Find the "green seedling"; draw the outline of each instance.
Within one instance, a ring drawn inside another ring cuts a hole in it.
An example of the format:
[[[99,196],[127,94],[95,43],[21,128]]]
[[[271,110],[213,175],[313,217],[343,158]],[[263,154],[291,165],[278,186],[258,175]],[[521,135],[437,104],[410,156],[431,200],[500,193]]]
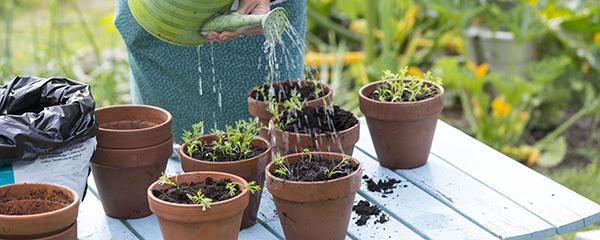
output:
[[[187,194],[187,196],[192,202],[192,203],[201,205],[202,206],[202,210],[205,211],[209,208],[211,207],[212,199],[209,198],[204,195],[200,189],[196,194],[196,195]]]
[[[339,173],[343,173],[339,170],[342,166],[348,165],[349,163],[349,157],[345,156],[344,156],[342,160],[335,166],[331,169],[328,170],[328,172],[327,176],[330,178],[334,175]]]
[[[231,196],[235,196],[237,191],[237,188],[235,183],[231,182],[227,183],[227,184],[225,188],[228,190],[228,194]]]
[[[383,80],[390,80],[378,87],[374,92],[378,97],[378,101],[399,102],[405,101],[410,102],[417,101],[421,97],[436,90],[436,87],[431,85],[426,84],[423,80],[430,81],[442,85],[442,80],[438,77],[434,77],[431,72],[427,72],[422,79],[408,74],[408,68],[404,67],[399,73],[393,73],[390,71],[384,71]]]
[[[278,175],[283,176],[289,174],[290,172],[286,165],[284,160],[280,153],[276,153],[273,157],[272,160],[278,167],[279,168],[275,169],[275,173],[280,174]]]
[[[256,182],[254,181],[250,181],[252,182],[247,183],[245,187],[251,194],[253,194],[257,192],[261,189],[260,185],[256,184]],[[236,184],[232,182],[228,182],[230,183],[227,183],[226,188],[228,190],[228,194],[231,196],[235,196],[237,192]]]
[[[249,192],[253,194],[261,190],[260,184],[259,186],[255,181],[250,181],[252,182],[248,182],[248,183],[245,187]]]
[[[192,125],[192,131],[185,131],[182,137],[186,145],[188,155],[191,156],[197,152],[204,151],[204,156],[209,158],[213,161],[217,160],[217,156],[224,155],[234,158],[245,159],[251,152],[252,141],[257,138],[261,127],[257,118],[254,119],[237,121],[234,126],[228,125],[227,124],[225,132],[215,129],[211,131],[215,136],[215,140],[209,143],[199,140],[203,132],[203,126],[202,122]]]
[[[313,157],[311,153],[310,154],[311,150],[308,148],[304,148],[303,150],[303,154],[304,153],[308,155],[308,159],[310,163],[312,161],[312,157]]]
[[[175,176],[175,180],[174,181],[168,176],[163,172],[159,179],[158,183],[161,185],[171,185],[177,188],[177,189],[179,188],[178,179],[177,181],[178,176]]]

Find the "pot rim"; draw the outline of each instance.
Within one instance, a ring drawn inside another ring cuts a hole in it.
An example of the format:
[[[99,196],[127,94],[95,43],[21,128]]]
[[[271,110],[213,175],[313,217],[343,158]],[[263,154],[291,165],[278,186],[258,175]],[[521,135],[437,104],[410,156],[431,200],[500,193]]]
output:
[[[70,192],[73,198],[73,201],[67,205],[59,209],[47,212],[35,214],[23,215],[10,215],[0,214],[0,219],[9,220],[23,220],[27,218],[36,217],[48,217],[48,216],[66,212],[70,209],[74,207],[75,205],[79,204],[79,197],[78,193],[68,187],[57,184],[51,183],[14,183],[16,184],[11,184],[0,186],[0,189],[10,188],[12,187],[28,185],[47,186],[52,186],[58,188],[63,191]]]
[[[122,152],[137,151],[146,150],[154,148],[162,147],[162,145],[167,143],[168,142],[173,142],[174,144],[174,140],[172,136],[171,137],[167,139],[167,140],[157,144],[145,147],[137,148],[128,148],[122,149],[112,148],[108,148],[97,146],[96,149],[100,149],[105,151],[116,152]]]
[[[381,80],[367,84],[361,87],[359,91],[359,97],[366,101],[377,104],[390,105],[407,105],[421,103],[426,103],[432,101],[437,98],[444,95],[445,89],[440,85],[436,83],[426,80],[418,80],[423,81],[430,84],[434,86],[440,90],[440,92],[432,97],[422,100],[410,102],[389,102],[373,100],[365,94],[366,89],[370,87],[379,85],[386,82],[393,81],[410,81],[412,80],[390,79]]]
[[[328,85],[324,83],[318,83],[323,86],[327,93],[321,97],[320,97],[310,100],[302,102],[302,104],[307,104],[323,100],[332,97],[333,93],[333,89]],[[313,83],[313,81],[307,80],[301,80],[298,79],[294,80],[282,80],[274,82],[270,84],[272,86],[276,84],[281,84],[287,82],[293,82],[291,83],[300,82],[309,82]],[[251,100],[262,103],[266,103],[266,101],[261,101],[257,99],[256,99],[252,96],[255,91],[256,85],[249,90],[248,91],[246,95],[247,96],[249,100]],[[283,104],[282,102],[278,102],[278,104]],[[261,84],[257,86],[261,86],[265,84]]]
[[[351,156],[342,153],[328,152],[321,151],[317,152],[301,153],[296,153],[285,155],[283,158],[284,161],[292,157],[308,155],[310,154],[315,155],[330,155],[347,156],[357,164],[357,169],[353,172],[345,176],[338,178],[330,180],[318,181],[310,182],[298,181],[294,181],[281,178],[271,174],[270,169],[274,163],[270,162],[266,167],[266,171],[265,171],[267,178],[271,178],[280,182],[290,183],[300,185],[307,185],[320,184],[340,182],[348,179],[352,177],[357,173],[360,173],[362,170],[362,163],[355,158]]]
[[[133,133],[138,132],[151,131],[163,127],[171,122],[172,122],[172,117],[171,113],[161,108],[155,106],[140,104],[124,104],[120,105],[114,105],[102,107],[95,110],[95,112],[102,111],[108,111],[113,109],[128,108],[142,108],[154,110],[160,112],[168,118],[166,120],[156,125],[150,127],[134,129],[119,129],[103,128],[99,123],[98,131],[102,131],[108,133]]]
[[[180,155],[194,162],[207,163],[213,164],[216,165],[227,165],[231,164],[249,162],[259,158],[261,158],[268,154],[272,148],[271,143],[262,137],[258,136],[256,136],[257,138],[253,140],[253,142],[257,140],[267,144],[267,149],[263,152],[258,155],[253,157],[240,160],[232,161],[220,162],[222,161],[210,161],[198,159],[192,157],[187,155],[188,154],[183,151],[183,149],[187,147],[186,144],[182,144],[178,152]],[[200,137],[200,139],[211,137],[215,137],[215,134],[205,134]]]
[[[174,203],[162,200],[155,196],[152,192],[153,188],[158,185],[158,181],[154,181],[147,189],[147,194],[152,200],[161,204],[169,206],[169,207],[186,208],[195,209],[202,205],[196,204],[188,204]],[[193,175],[214,174],[221,175],[225,178],[230,178],[231,180],[235,179],[239,181],[246,182],[244,179],[236,175],[222,172],[212,171],[197,171],[193,172],[181,173],[170,177],[185,175]],[[247,188],[242,187],[240,193],[234,197],[221,201],[211,203],[211,207],[220,205],[224,205],[238,200],[248,192]]]
[[[337,136],[353,131],[358,128],[359,128],[360,124],[360,120],[354,113],[352,114],[355,119],[357,119],[357,123],[351,127],[341,131],[335,133],[325,133],[317,134],[314,136],[318,137]],[[298,135],[301,137],[311,137],[314,135],[304,133],[300,133],[285,131],[282,129],[278,128],[274,126],[273,129],[276,132],[282,132],[283,134],[294,135]]]

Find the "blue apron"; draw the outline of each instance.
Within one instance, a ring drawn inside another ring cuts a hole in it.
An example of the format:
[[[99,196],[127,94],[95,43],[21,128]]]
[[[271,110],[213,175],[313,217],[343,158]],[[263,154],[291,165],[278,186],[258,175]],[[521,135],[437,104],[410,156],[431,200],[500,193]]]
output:
[[[126,0],[118,0],[116,11],[115,24],[126,44],[131,72],[131,94],[133,103],[154,105],[165,109],[173,114],[173,133],[177,142],[181,142],[180,137],[184,129],[189,129],[193,123],[203,121],[208,129],[215,128],[223,129],[226,124],[233,124],[236,120],[250,117],[247,110],[246,92],[251,88],[266,81],[268,72],[265,67],[266,62],[263,50],[264,35],[243,36],[221,43],[207,44],[199,48],[175,46],[159,40],[144,30],[135,20],[131,14]],[[275,1],[271,8],[282,6],[288,10],[290,22],[299,33],[299,37],[303,40],[306,27],[306,0],[289,0],[287,1]],[[292,44],[289,38],[285,36],[284,41],[290,52],[287,61],[293,63],[294,67],[280,67],[279,75],[275,80],[302,79],[304,59],[303,54],[291,49]],[[277,47],[277,59],[283,59],[282,47]],[[198,72],[198,50],[201,57],[200,62],[202,73]],[[202,96],[199,90],[199,78],[201,74],[202,80]],[[219,85],[221,90],[221,107],[219,107]],[[214,65],[210,57],[214,55]]]

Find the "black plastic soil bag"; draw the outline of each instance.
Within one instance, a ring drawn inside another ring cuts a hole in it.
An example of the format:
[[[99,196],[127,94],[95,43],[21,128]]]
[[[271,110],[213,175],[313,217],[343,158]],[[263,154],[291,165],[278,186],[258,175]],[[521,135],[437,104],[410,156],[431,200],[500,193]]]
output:
[[[94,115],[95,103],[90,91],[89,86],[72,81],[65,78],[50,78],[46,79],[33,77],[17,77],[0,88],[0,165],[9,164],[18,160],[32,160],[39,156],[71,144],[87,140],[95,136],[98,127]]]

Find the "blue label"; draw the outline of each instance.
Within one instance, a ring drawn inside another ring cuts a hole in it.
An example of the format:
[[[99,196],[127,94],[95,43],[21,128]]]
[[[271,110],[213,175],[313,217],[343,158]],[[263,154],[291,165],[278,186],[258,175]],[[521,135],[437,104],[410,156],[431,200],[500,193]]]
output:
[[[4,165],[0,166],[0,186],[2,185],[11,184],[15,183],[13,170],[12,165],[13,164],[6,164],[8,165]]]

